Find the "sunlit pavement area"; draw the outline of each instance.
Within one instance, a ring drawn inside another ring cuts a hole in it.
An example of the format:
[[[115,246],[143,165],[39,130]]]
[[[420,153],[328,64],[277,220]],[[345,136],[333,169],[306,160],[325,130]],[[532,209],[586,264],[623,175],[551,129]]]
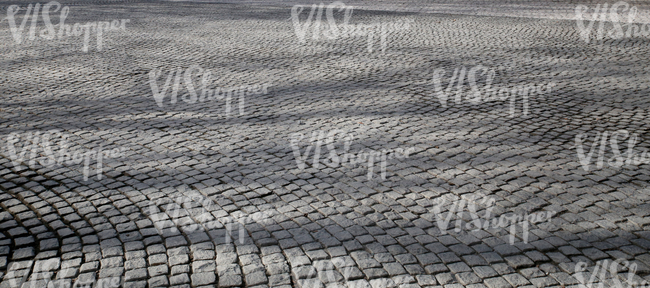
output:
[[[331,37],[313,32],[318,18],[326,30],[328,2],[318,13],[319,1],[110,2],[61,2],[60,9],[49,7],[51,23],[59,23],[61,10],[66,9],[71,35],[56,26],[50,35],[42,13],[22,23],[29,2],[2,2],[0,35],[0,287],[47,287],[48,280],[62,284],[104,283],[106,287],[576,287],[589,281],[611,287],[650,280],[650,165],[641,158],[650,146],[650,56],[650,35],[608,38],[612,23],[606,23],[603,39],[597,40],[598,21],[587,44],[575,19],[575,6],[584,5],[592,9],[606,2],[474,1],[384,1],[345,2],[355,7],[348,24],[372,26],[365,36]],[[332,163],[332,148],[341,157],[346,145],[353,156],[365,151],[410,151],[407,157],[378,157],[374,163]],[[520,93],[476,101],[469,75],[475,76],[479,90],[486,88],[489,74],[492,89],[538,86],[525,97]],[[494,225],[503,215],[548,215],[542,220],[506,227]],[[92,28],[86,41],[82,25],[110,20],[101,37]],[[247,91],[203,96],[202,81],[211,71],[205,87]],[[641,2],[627,2],[638,8],[641,21],[650,7]],[[346,10],[337,7],[330,16],[341,25]],[[297,26],[292,19],[292,7],[303,4]],[[311,26],[303,26],[315,3]],[[631,146],[637,155],[626,163]]]

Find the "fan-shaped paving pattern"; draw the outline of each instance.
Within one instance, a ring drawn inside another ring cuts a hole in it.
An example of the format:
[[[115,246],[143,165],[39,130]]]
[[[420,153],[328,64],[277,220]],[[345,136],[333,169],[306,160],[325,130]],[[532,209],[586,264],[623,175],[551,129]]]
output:
[[[119,276],[124,287],[288,287],[569,287],[576,284],[575,263],[624,258],[638,264],[637,276],[650,280],[649,165],[614,167],[607,165],[598,169],[595,154],[590,171],[584,171],[575,149],[576,134],[623,130],[638,134],[637,151],[649,148],[649,120],[648,37],[585,42],[570,15],[576,4],[596,5],[594,1],[569,2],[509,1],[372,1],[358,0],[350,24],[388,23],[411,20],[410,29],[389,34],[383,53],[376,36],[370,53],[367,38],[314,39],[308,29],[305,45],[299,42],[290,18],[292,2],[207,3],[140,1],[59,1],[71,8],[66,24],[130,18],[126,31],[106,33],[102,52],[90,40],[89,53],[82,53],[83,37],[16,44],[7,25],[0,25],[0,53],[4,56],[0,78],[0,137],[56,129],[67,135],[70,146],[80,150],[120,148],[124,156],[105,160],[101,178],[92,173],[85,182],[83,164],[44,166],[29,160],[46,155],[42,144],[15,169],[11,153],[3,145],[0,156],[0,288],[28,280],[95,281]],[[495,101],[473,104],[468,101],[440,103],[431,80],[436,67],[449,71],[479,65],[495,68],[494,87],[556,83],[554,90],[529,98],[527,115],[518,99],[512,116],[509,102]],[[168,96],[160,108],[153,98],[148,74],[153,68],[162,71],[158,84],[173,70],[194,66],[211,71],[215,79],[211,88],[271,83],[268,93],[245,98],[244,116],[239,114],[238,99],[234,99],[230,115],[223,100],[171,104]],[[370,181],[365,165],[327,165],[325,143],[319,164],[313,162],[313,151],[300,171],[290,141],[297,132],[306,136],[299,149],[303,154],[313,133],[336,131],[354,136],[349,152],[415,147],[407,159],[387,159],[385,179],[379,179],[378,164]],[[552,220],[531,225],[527,237],[518,229],[513,240],[508,229],[454,230],[474,221],[468,214],[451,214],[449,230],[441,231],[438,217],[446,217],[460,201],[475,208],[480,216],[554,211]],[[479,200],[484,196],[495,199],[494,207]],[[18,150],[31,142],[21,137]],[[647,11],[646,3],[629,1]]]

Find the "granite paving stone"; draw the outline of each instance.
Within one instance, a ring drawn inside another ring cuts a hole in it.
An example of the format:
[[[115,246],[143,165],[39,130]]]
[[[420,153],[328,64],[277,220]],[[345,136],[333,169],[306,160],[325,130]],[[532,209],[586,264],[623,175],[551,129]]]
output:
[[[123,287],[312,287],[489,287],[574,287],[592,278],[611,288],[619,280],[649,281],[650,265],[650,149],[650,77],[650,36],[644,23],[650,23],[650,3],[634,0],[607,5],[619,14],[622,33],[616,33],[617,23],[591,18],[604,1],[448,0],[351,0],[343,2],[307,0],[131,0],[127,1],[63,0],[42,4],[0,0],[0,96],[0,288],[35,287],[98,281],[116,278]],[[639,12],[635,19],[627,18],[632,6]],[[586,10],[583,23],[575,13]]]

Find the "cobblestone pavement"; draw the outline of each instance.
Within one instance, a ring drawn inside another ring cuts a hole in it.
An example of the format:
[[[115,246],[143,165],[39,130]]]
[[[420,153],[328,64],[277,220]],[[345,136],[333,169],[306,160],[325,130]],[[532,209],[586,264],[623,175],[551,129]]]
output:
[[[633,148],[640,152],[649,147],[650,36],[584,41],[574,20],[554,19],[527,10],[525,17],[484,16],[435,13],[436,3],[398,2],[362,2],[349,19],[351,24],[408,23],[409,28],[380,37],[314,38],[310,28],[301,44],[291,19],[292,2],[201,3],[189,2],[61,2],[69,8],[66,24],[130,18],[123,30],[105,32],[101,50],[91,32],[87,53],[82,51],[84,36],[29,40],[31,20],[24,25],[22,43],[16,43],[7,18],[0,22],[0,146],[0,287],[38,287],[48,279],[72,283],[118,278],[122,287],[574,287],[585,277],[574,268],[584,263],[592,270],[598,261],[623,259],[636,263],[635,280],[650,280],[650,187],[649,164],[613,166],[614,145],[597,136],[607,132],[623,153],[628,149],[627,136],[612,134],[623,129],[638,136]],[[455,87],[443,106],[432,81],[438,67],[447,72],[441,81],[446,88],[453,71],[464,74],[477,65],[495,69],[493,87],[556,84],[544,93],[532,94],[528,100],[467,102],[470,86],[465,82],[461,101],[455,102]],[[332,144],[341,154],[343,135],[353,136],[349,152],[414,148],[407,158],[377,161],[368,180],[369,165],[333,164],[326,159]],[[228,114],[224,97],[192,103],[185,84],[192,82],[200,95],[200,72],[212,71],[212,88],[267,84],[267,92],[232,98]],[[550,220],[511,230],[505,227],[463,228],[474,221],[470,209],[488,220],[503,215],[549,212]],[[171,87],[159,107],[151,90],[165,90],[164,81],[181,83],[176,104],[171,103]],[[593,151],[589,170],[581,163],[575,138],[586,133],[583,154]],[[492,11],[518,16],[516,1],[491,3]],[[606,272],[595,276],[610,288],[616,276],[626,280],[628,275]],[[76,162],[56,160],[62,151],[87,153]],[[175,78],[170,72],[195,66],[193,75]],[[578,3],[547,2],[548,7],[573,9]],[[101,160],[87,151],[114,151]],[[305,135],[295,151],[292,141],[297,132]],[[157,89],[151,88],[151,70],[157,71]],[[327,143],[327,135],[338,131],[335,143]],[[307,152],[303,169],[295,161]],[[59,13],[51,12],[52,23],[59,23]],[[1,2],[5,15],[13,2]],[[440,219],[449,219],[449,230],[440,225]],[[307,5],[300,21],[305,21],[311,5]],[[39,17],[36,33],[46,27]],[[24,9],[14,19],[20,25]],[[340,24],[343,12],[333,14]]]

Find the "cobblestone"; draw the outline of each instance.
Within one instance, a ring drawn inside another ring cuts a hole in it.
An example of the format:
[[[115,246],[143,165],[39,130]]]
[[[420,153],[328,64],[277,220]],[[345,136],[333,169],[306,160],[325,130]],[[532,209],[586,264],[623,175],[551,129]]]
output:
[[[304,4],[303,18],[321,1],[111,1],[60,1],[71,8],[66,23],[84,23],[106,19],[130,19],[124,31],[105,34],[101,52],[94,37],[87,52],[82,52],[83,37],[29,40],[27,28],[19,45],[7,23],[0,21],[0,92],[3,96],[0,122],[0,288],[19,287],[22,278],[43,287],[45,278],[73,282],[120,276],[126,287],[530,287],[568,287],[579,284],[578,261],[593,267],[598,261],[624,259],[637,263],[637,275],[645,278],[650,271],[650,205],[649,164],[612,167],[606,159],[604,167],[596,167],[597,145],[589,172],[584,170],[574,144],[577,134],[611,133],[623,129],[639,135],[636,149],[647,149],[649,120],[648,38],[636,37],[585,43],[573,18],[576,5],[595,7],[597,1],[496,1],[352,0],[344,4],[356,6],[349,22],[359,24],[408,22],[410,28],[381,36],[381,24],[373,37],[330,38],[313,36],[313,26],[307,26],[306,43],[300,43],[291,15],[293,4]],[[491,101],[474,104],[464,100],[441,105],[432,80],[436,69],[464,71],[478,65],[497,68],[493,86],[556,83],[554,90],[517,104],[513,118],[507,102]],[[46,131],[57,129],[67,140],[50,139],[56,153],[64,144],[71,151],[120,150],[124,156],[103,158],[103,171],[84,180],[84,164],[45,165],[35,157],[48,157],[43,143]],[[213,87],[264,87],[265,92],[247,95],[241,107],[238,98],[188,103],[187,81],[201,94],[199,75],[174,79],[169,71],[194,67],[213,72]],[[369,167],[349,164],[335,165],[327,158],[331,145],[343,150],[343,133],[351,137],[350,152],[416,148],[407,158],[374,162],[374,176],[368,180]],[[471,208],[484,215],[550,213],[552,218],[530,225],[525,236],[520,225],[511,239],[509,226],[474,230]],[[151,70],[162,69],[157,85],[181,83],[178,102],[165,98],[162,108],[155,102],[150,81]],[[305,136],[297,152],[309,150],[304,169],[299,168],[291,139],[295,132]],[[8,138],[14,132],[21,136],[12,155]],[[650,4],[628,0],[642,11],[650,11]],[[484,195],[495,199],[490,207],[479,201]],[[439,199],[447,201],[439,214],[434,211]],[[333,17],[340,22],[345,12],[336,10]],[[639,15],[639,22],[650,19],[648,13]],[[2,13],[14,2],[2,2]],[[338,131],[332,144],[327,133]],[[326,23],[328,14],[314,14]],[[37,33],[46,25],[37,20]],[[440,222],[450,215],[446,229]]]

